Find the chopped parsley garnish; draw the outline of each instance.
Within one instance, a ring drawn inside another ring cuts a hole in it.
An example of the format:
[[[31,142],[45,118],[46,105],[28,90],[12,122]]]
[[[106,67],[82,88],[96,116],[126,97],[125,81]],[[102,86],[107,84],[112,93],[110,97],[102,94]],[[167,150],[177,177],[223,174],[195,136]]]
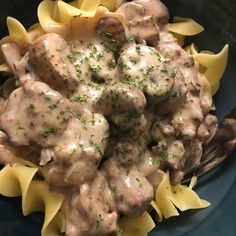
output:
[[[72,101],[81,103],[85,103],[89,100],[86,99],[90,98],[86,95],[77,95],[71,99]]]
[[[51,128],[47,130],[42,134],[43,138],[48,138],[49,135],[56,135],[58,131],[58,129],[56,128]]]
[[[31,113],[35,110],[35,105],[34,104],[30,104],[27,108],[27,110],[30,114]]]
[[[74,63],[78,58],[81,54],[81,53],[77,51],[72,51],[68,56],[67,54],[67,58],[71,61],[69,62]]]
[[[137,45],[135,49],[137,54],[140,56],[142,56],[141,48],[140,45]]]
[[[103,219],[102,220],[100,213],[99,216],[97,220],[96,221],[96,227],[97,229],[100,228],[101,223]]]
[[[49,106],[49,107],[52,111],[56,109],[57,108],[59,103],[60,103],[61,99],[58,100],[54,103]]]
[[[152,74],[155,70],[155,66],[151,65],[152,66],[148,66],[146,70],[145,75],[149,75]]]
[[[118,62],[118,66],[119,66],[121,70],[131,70],[131,69],[128,65],[124,63],[123,59],[119,58]]]
[[[47,54],[48,53],[47,50],[44,50],[40,52],[40,57],[45,57]]]
[[[164,65],[161,70],[161,72],[166,73],[168,73],[168,70],[166,65]]]
[[[112,59],[107,65],[108,70],[111,71],[115,69],[116,67],[116,63],[114,59]]]
[[[89,139],[89,144],[92,145],[90,146],[94,148],[95,152],[101,155],[103,155],[103,153],[100,147],[98,147],[100,146],[95,143],[94,142],[92,139]]]

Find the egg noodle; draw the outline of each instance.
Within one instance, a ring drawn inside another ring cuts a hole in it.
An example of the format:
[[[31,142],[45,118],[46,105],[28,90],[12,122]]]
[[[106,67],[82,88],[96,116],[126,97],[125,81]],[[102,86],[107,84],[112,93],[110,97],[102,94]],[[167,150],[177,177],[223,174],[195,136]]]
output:
[[[9,42],[21,42],[27,48],[37,37],[46,33],[52,32],[64,35],[69,34],[76,24],[78,34],[88,31],[93,31],[97,22],[102,16],[112,14],[122,19],[122,15],[117,13],[113,13],[118,3],[116,0],[78,0],[68,3],[58,0],[54,1],[48,0],[43,0],[38,7],[38,16],[39,22],[26,30],[22,24],[17,20],[11,17],[7,17],[7,23],[9,35],[4,38],[0,41],[0,45]],[[24,216],[36,211],[41,211],[45,212],[44,222],[42,229],[42,236],[51,236],[58,235],[65,231],[65,223],[61,214],[60,210],[63,200],[62,196],[50,191],[48,184],[44,181],[37,179],[38,168],[17,164],[12,166],[6,165],[0,172],[0,193],[5,196],[10,197],[14,197],[22,195],[22,208]],[[198,209],[208,207],[210,203],[199,198],[193,188],[196,183],[196,178],[193,177],[189,186],[181,185],[171,186],[168,172],[164,178],[156,190],[154,199],[151,204],[157,216],[157,221],[160,222],[165,218],[179,215],[179,211],[185,211],[191,209]],[[195,45],[191,44],[185,48],[186,52],[193,56],[195,62],[199,64],[200,72],[206,79],[206,86],[211,88],[212,94],[216,93],[219,87],[219,82],[225,70],[227,62],[229,45],[227,45],[217,54],[207,51],[198,51]],[[116,235],[123,236],[145,236],[156,226],[148,211],[146,210],[141,216],[134,218],[122,217],[119,222],[119,229]],[[180,46],[184,45],[184,37],[198,34],[203,31],[203,27],[190,18],[174,17],[174,23],[168,24],[168,29],[176,38]],[[10,78],[3,86],[3,92],[8,96],[13,89],[14,78]],[[8,71],[7,66],[3,59],[2,55],[0,55],[0,71]]]

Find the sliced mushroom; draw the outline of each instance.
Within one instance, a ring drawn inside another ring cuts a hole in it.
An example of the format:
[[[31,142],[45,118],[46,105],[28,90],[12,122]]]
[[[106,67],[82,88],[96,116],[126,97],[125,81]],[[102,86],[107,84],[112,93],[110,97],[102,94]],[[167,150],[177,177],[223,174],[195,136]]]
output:
[[[117,9],[117,12],[125,13],[124,14],[126,17],[126,21],[129,34],[129,36],[135,39],[138,43],[142,43],[146,44],[146,43],[151,46],[155,46],[157,44],[159,37],[159,30],[157,26],[154,22],[154,20],[152,16],[147,16],[146,17],[144,8],[140,5],[133,2],[130,2],[123,4]]]
[[[118,83],[114,85],[107,88],[103,91],[96,104],[96,106],[97,110],[102,111],[102,112],[105,116],[109,116],[115,113],[122,113],[125,115],[132,117],[139,115],[143,113],[143,110],[146,104],[146,100],[144,95],[140,89],[135,88],[131,88],[124,84]]]
[[[104,17],[99,20],[96,26],[96,30],[97,34],[101,35],[107,42],[108,47],[116,51],[121,47],[124,42],[125,38],[125,30],[122,24],[119,20],[118,18],[112,17],[108,16],[110,17]]]
[[[134,2],[143,6],[145,10],[145,15],[150,16],[152,16],[156,24],[160,27],[162,27],[168,23],[169,17],[169,13],[167,7],[159,0],[134,0]]]
[[[76,69],[73,64],[69,61],[68,55],[70,55],[70,48],[65,40],[60,36],[54,33],[50,33],[42,36],[37,39],[29,49],[29,56],[30,62],[41,79],[43,81],[49,85],[53,88],[61,91],[65,90],[66,91],[70,90],[71,91],[75,90],[78,84],[78,75]]]
[[[171,96],[176,78],[177,80],[175,71],[168,59],[163,57],[157,50],[151,47],[143,45],[134,45],[123,51],[118,61],[118,64],[123,80],[128,82],[132,85],[136,86],[143,90],[150,98],[156,102],[160,102]],[[180,72],[178,76],[181,76]]]
[[[6,61],[11,71],[14,75],[15,77],[19,79],[20,84],[24,85],[27,81],[32,80],[40,80],[29,63],[29,57],[28,53],[24,54],[21,50],[21,49],[17,44],[13,43],[5,43],[7,44],[3,44],[1,48]]]
[[[153,188],[147,180],[142,173],[135,169],[129,169],[127,170],[119,165],[116,161],[110,159],[105,166],[105,170],[107,174],[109,181],[109,185],[114,194],[114,195],[118,210],[123,214],[129,216],[134,217],[139,215],[148,207],[150,203],[153,198]]]

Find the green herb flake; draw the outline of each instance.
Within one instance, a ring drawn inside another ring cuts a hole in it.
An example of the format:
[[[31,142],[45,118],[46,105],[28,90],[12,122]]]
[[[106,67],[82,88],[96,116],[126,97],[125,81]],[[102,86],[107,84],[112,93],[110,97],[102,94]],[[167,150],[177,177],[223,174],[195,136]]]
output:
[[[52,111],[56,109],[57,108],[59,103],[60,103],[61,99],[58,100],[54,103],[49,106],[50,110],[52,110]]]
[[[137,45],[135,49],[136,53],[140,56],[144,55],[142,54],[140,45]]]
[[[168,73],[168,69],[166,65],[164,65],[161,70],[161,72],[166,73]]]
[[[112,59],[107,65],[108,70],[111,71],[115,69],[116,67],[116,63],[114,59]]]
[[[90,98],[86,95],[78,95],[74,97],[73,96],[72,101],[75,102],[84,103],[88,102],[88,98]]]
[[[103,155],[103,153],[100,147],[98,147],[100,146],[95,143],[94,142],[92,139],[89,139],[89,144],[92,145],[90,146],[94,148],[95,152],[101,155]]]
[[[99,216],[97,220],[96,221],[96,226],[97,230],[99,227],[100,229],[101,223],[103,220],[101,217],[100,213]]]
[[[85,149],[83,144],[79,144],[79,146],[82,152],[84,152],[84,148]]]
[[[147,67],[145,75],[149,75],[152,74],[155,70],[155,66],[152,65]]]
[[[45,57],[47,54],[48,53],[47,50],[44,50],[40,52],[40,57]]]
[[[73,18],[79,18],[84,14],[82,13],[78,14],[80,15],[74,15]]]
[[[128,65],[124,63],[123,59],[120,58],[118,61],[118,65],[122,71],[125,70],[131,70],[131,69]]]
[[[70,62],[73,63],[76,61],[81,54],[79,51],[73,51],[68,55],[67,56],[67,60],[68,58]]]
[[[48,138],[49,135],[56,135],[58,131],[58,129],[56,128],[51,128],[47,130],[42,134],[43,138],[46,138],[44,139]]]
[[[27,108],[27,110],[29,113],[33,113],[31,112],[35,111],[35,105],[34,104],[30,104]]]

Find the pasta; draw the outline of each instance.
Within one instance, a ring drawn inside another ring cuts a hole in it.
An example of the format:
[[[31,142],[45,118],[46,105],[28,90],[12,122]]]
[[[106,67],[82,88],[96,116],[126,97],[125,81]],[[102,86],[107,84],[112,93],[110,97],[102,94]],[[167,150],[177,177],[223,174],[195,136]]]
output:
[[[14,197],[22,195],[22,208],[24,216],[36,211],[40,211],[45,212],[44,223],[42,229],[42,236],[56,236],[60,235],[60,232],[64,232],[64,225],[63,218],[59,212],[63,199],[60,195],[49,192],[47,184],[43,181],[35,180],[34,177],[38,170],[37,168],[24,166],[19,164],[12,166],[6,165],[0,172],[0,194],[9,197]],[[192,189],[196,183],[196,179],[192,177],[189,187],[181,185],[173,186],[170,185],[169,174],[167,173],[165,177],[157,189],[155,201],[152,202],[152,206],[156,212],[158,217],[156,221],[161,222],[163,217],[168,218],[174,216],[179,215],[175,207],[182,211],[192,209],[196,209],[208,207],[210,205],[207,201],[199,199],[197,195]],[[148,212],[144,212],[141,216],[134,218],[123,217],[119,222],[119,229],[117,232],[117,236],[131,236],[135,235],[140,236],[146,236],[155,226],[155,224]]]
[[[9,35],[0,41],[4,56],[0,55],[1,62],[0,71],[11,75],[2,87],[2,97],[8,101],[2,108],[0,119],[2,141],[10,140],[14,148],[22,148],[31,153],[31,144],[36,149],[33,167],[21,164],[7,165],[0,171],[0,194],[10,197],[22,195],[22,208],[24,216],[36,211],[45,212],[42,236],[56,236],[64,232],[68,235],[107,235],[114,232],[118,224],[117,236],[146,236],[156,226],[147,208],[156,211],[156,221],[160,223],[163,219],[179,215],[180,211],[210,207],[210,202],[201,199],[193,189],[196,183],[196,177],[192,178],[189,186],[180,184],[185,171],[200,163],[192,153],[200,149],[208,137],[197,129],[201,126],[211,134],[211,128],[204,120],[208,115],[212,120],[213,127],[217,119],[209,114],[213,100],[210,91],[215,94],[227,63],[228,44],[217,55],[207,51],[198,52],[194,44],[182,49],[186,36],[197,35],[205,29],[191,18],[175,17],[172,24],[163,23],[168,14],[163,6],[158,5],[163,11],[160,19],[141,1],[140,5],[128,2],[124,8],[117,8],[119,0],[76,0],[69,3],[59,0],[43,0],[38,7],[38,22],[27,30],[17,19],[7,17]],[[7,53],[8,48],[20,57],[13,63],[9,62],[10,57]],[[49,186],[55,187],[62,195],[49,191]],[[167,37],[166,41],[161,39],[161,29]],[[169,172],[178,174],[175,182]],[[28,161],[28,156],[22,153],[22,159]],[[138,12],[137,22],[131,18]],[[160,110],[160,115],[155,109],[157,103]],[[38,174],[46,180],[36,179]],[[108,156],[102,160],[106,151]],[[137,7],[137,12],[133,11],[133,7]],[[127,215],[120,219],[118,215]],[[14,117],[18,112],[20,117]],[[145,117],[150,116],[150,120]]]
[[[51,192],[48,190],[48,186],[45,181],[35,180],[34,177],[38,170],[37,168],[29,167],[20,165],[16,165],[12,166],[6,165],[0,172],[0,194],[9,197],[14,197],[22,195],[22,209],[24,215],[28,215],[33,212],[38,211],[45,212],[44,222],[42,229],[42,236],[58,236],[60,232],[64,232],[64,227],[63,218],[60,213],[59,210],[62,204],[63,200],[62,196]]]
[[[141,236],[147,236],[147,235],[155,226],[155,224],[150,215],[145,211],[141,216],[134,218],[123,217],[119,222],[119,229],[117,233],[117,236],[134,236],[132,235]]]
[[[217,91],[219,88],[219,82],[223,75],[224,71],[225,71],[228,59],[228,55],[229,45],[225,45],[223,49],[217,54],[213,54],[212,52],[204,51],[198,52],[193,44],[190,47],[190,54],[193,55],[194,60],[199,64],[202,69],[202,72],[209,82],[211,86],[212,94],[214,95]]]
[[[218,54],[208,51],[204,51],[198,52],[194,44],[192,44],[188,47],[186,47],[186,51],[193,56],[194,60],[198,63],[200,67],[200,71],[202,72],[209,82],[211,86],[212,94],[215,94],[219,88],[219,82],[223,75],[226,68],[228,57],[228,51],[229,47],[227,44]],[[179,45],[184,46],[185,36],[192,36],[200,33],[205,29],[193,20],[194,19],[188,18],[174,17],[174,23],[170,23],[168,26],[169,31],[172,33],[177,40]]]
[[[65,35],[67,29],[69,28],[65,25],[73,19],[80,23],[80,25],[77,25],[77,31],[78,29],[81,33],[81,29],[91,31],[94,24],[93,22],[97,22],[99,18],[110,10],[114,10],[118,2],[114,0],[112,1],[105,1],[97,0],[92,2],[90,1],[74,1],[69,4],[62,1],[58,1],[44,0],[39,6],[38,11],[38,15],[40,23],[45,32],[57,32]]]
[[[196,209],[205,208],[211,205],[210,204],[209,202],[201,199],[198,196],[192,189],[196,183],[196,177],[193,177],[191,181],[189,186],[181,185],[179,184],[175,186],[171,186],[169,177],[169,173],[167,173],[164,178],[163,180],[158,187],[156,191],[155,197],[155,201],[152,204],[158,215],[158,221],[162,221],[162,215],[166,218],[179,215],[177,208],[181,211],[185,211],[191,209]]]
[[[174,23],[172,23],[168,24],[168,27],[169,31],[173,33],[174,37],[176,37],[177,40],[180,46],[183,46],[184,44],[185,36],[192,36],[200,33],[205,29],[195,21],[194,20],[190,18],[174,17]]]

